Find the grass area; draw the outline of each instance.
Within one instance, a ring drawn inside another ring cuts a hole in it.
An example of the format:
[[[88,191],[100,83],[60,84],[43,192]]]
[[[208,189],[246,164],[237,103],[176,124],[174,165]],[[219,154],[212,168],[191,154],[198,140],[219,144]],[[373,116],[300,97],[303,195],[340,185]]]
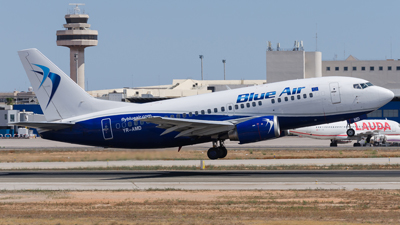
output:
[[[293,225],[312,224],[340,225],[371,224],[400,224],[400,190],[356,190],[352,191],[336,190],[245,191],[183,191],[179,190],[159,191],[148,190],[144,191],[37,191],[4,191],[0,192],[4,199],[0,199],[0,223],[5,224],[143,224],[254,224]]]
[[[131,150],[109,149],[68,149],[20,150],[4,150],[0,151],[0,162],[62,162],[97,161],[147,160],[204,160],[208,159],[206,150],[183,150],[179,152],[175,150]],[[396,148],[371,148],[345,149],[302,149],[298,150],[292,149],[276,149],[272,148],[260,149],[229,149],[226,159],[290,159],[313,158],[363,158],[400,157],[400,151]]]
[[[400,164],[387,164],[383,165],[371,164],[367,165],[359,164],[335,164],[333,165],[325,165],[321,166],[317,165],[282,165],[262,166],[242,165],[222,166],[206,165],[204,170],[213,171],[226,171],[243,170],[266,171],[273,171],[296,170],[362,170],[400,170]],[[203,170],[198,166],[120,166],[116,167],[112,166],[107,167],[105,166],[103,167],[81,167],[61,169],[47,168],[39,168],[31,169],[27,168],[5,169],[0,169],[0,171],[4,171],[21,170],[28,171],[35,170],[33,171],[44,170],[61,170],[94,170],[117,171],[182,171],[186,171]]]

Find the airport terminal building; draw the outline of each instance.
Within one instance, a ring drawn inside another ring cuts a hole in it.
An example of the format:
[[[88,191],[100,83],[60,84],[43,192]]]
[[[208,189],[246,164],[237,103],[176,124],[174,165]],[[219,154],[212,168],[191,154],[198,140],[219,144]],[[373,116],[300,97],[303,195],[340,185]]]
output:
[[[322,53],[317,51],[313,52],[307,52],[301,47],[295,47],[292,49],[273,49],[269,47],[266,52],[267,78],[268,83],[297,79],[301,79],[317,77],[334,76],[341,76],[361,78],[369,81],[375,85],[387,88],[394,92],[395,98],[390,102],[378,110],[368,114],[368,118],[375,119],[382,119],[386,118],[400,122],[399,114],[400,104],[400,60],[389,59],[383,60],[360,60],[351,55],[345,60],[322,61]]]

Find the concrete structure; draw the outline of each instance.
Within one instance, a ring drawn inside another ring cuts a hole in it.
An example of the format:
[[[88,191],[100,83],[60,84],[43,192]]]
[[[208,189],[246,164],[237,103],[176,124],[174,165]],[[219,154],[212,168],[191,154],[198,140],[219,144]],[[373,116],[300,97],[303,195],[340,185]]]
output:
[[[268,42],[269,47],[266,53],[267,77],[268,82],[270,83],[294,79],[301,79],[315,77],[321,77],[322,75],[321,64],[322,66],[322,56],[321,52],[305,52],[301,41],[300,43],[296,41],[292,49],[284,49],[280,48],[280,44],[278,42],[277,48],[273,49],[271,46],[271,42]]]
[[[360,60],[350,55],[346,60],[334,61],[322,61],[322,76],[344,76],[362,78],[367,80],[373,83],[373,84],[393,90],[400,88],[400,60],[386,59],[388,60]]]
[[[132,102],[144,102],[174,98],[197,95],[230,89],[258,85],[266,83],[266,80],[203,80],[181,79],[174,79],[172,85],[166,85],[131,88],[128,87],[115,89],[88,91],[88,93],[97,98],[120,101],[119,100],[127,99]]]
[[[385,60],[359,60],[351,55],[345,60],[322,61],[322,56],[321,52],[306,52],[301,48],[294,48],[289,51],[275,50],[269,47],[266,53],[267,57],[267,78],[269,83],[288,80],[327,76],[340,76],[355,77],[365,79],[378,86],[384,87],[392,90],[396,96],[400,96],[400,60],[387,59]]]
[[[65,30],[58,30],[56,34],[57,36],[57,46],[64,46],[70,48],[70,77],[80,86],[85,90],[84,63],[84,48],[92,46],[96,46],[98,43],[97,36],[98,38],[98,31],[94,30],[90,30],[90,24],[87,23],[89,16],[86,14],[78,14],[81,12],[77,5],[84,5],[82,4],[73,4],[77,6],[74,9],[74,14],[69,14],[65,15],[66,23],[68,24],[64,24]]]
[[[4,108],[4,105],[8,103],[15,104],[36,104],[39,102],[38,101],[35,94],[32,90],[27,91],[29,92],[21,91],[22,92],[17,91],[6,93],[0,93],[0,107]]]

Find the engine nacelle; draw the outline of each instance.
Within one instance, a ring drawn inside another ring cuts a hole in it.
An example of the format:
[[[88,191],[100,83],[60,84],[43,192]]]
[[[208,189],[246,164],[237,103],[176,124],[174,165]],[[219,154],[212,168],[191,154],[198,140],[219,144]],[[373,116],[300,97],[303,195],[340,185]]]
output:
[[[264,116],[245,121],[241,123],[237,124],[235,130],[229,133],[229,139],[232,140],[241,141],[238,143],[242,144],[260,141],[276,138],[280,136],[280,129],[277,116]]]

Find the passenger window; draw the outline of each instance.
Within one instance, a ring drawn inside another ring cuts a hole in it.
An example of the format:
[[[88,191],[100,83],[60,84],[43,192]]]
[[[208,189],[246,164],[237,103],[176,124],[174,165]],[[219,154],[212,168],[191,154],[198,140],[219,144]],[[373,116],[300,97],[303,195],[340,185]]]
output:
[[[256,106],[256,102],[252,102],[252,106],[255,107]]]
[[[138,125],[138,121],[134,121],[134,125],[137,126]]]
[[[282,102],[281,101],[281,98],[278,98],[278,103]]]
[[[195,116],[198,116],[199,115],[198,111],[195,111]]]
[[[291,100],[295,100],[295,97],[293,96],[291,96]]]
[[[126,128],[126,123],[122,123],[122,128]]]
[[[225,107],[221,107],[221,111],[224,112],[225,111]]]
[[[309,95],[311,99],[313,97],[313,93],[311,93]]]
[[[304,99],[307,98],[307,94],[303,94],[303,97]]]
[[[170,118],[174,118],[174,115],[170,115]]]
[[[299,99],[300,101],[301,97],[300,95],[299,95],[297,95],[297,99]]]
[[[209,109],[207,110],[208,114],[211,114],[211,109]]]
[[[144,123],[144,121],[140,121],[140,124],[143,125]]]
[[[214,108],[214,112],[217,113],[218,111],[218,109],[216,108]]]
[[[274,104],[275,103],[275,99],[271,99],[271,103]]]
[[[235,109],[237,110],[239,108],[238,105],[235,105]]]
[[[241,104],[241,108],[244,108],[244,104]]]
[[[177,113],[176,118],[180,118],[180,114],[178,114]]]
[[[132,127],[132,122],[130,122],[132,121],[128,122],[128,127]]]
[[[205,111],[203,110],[201,110],[201,114],[204,115],[205,113]]]
[[[283,98],[286,100],[284,101],[288,101],[288,97]]]
[[[262,101],[258,101],[258,105],[261,106],[262,105]]]
[[[184,118],[186,118],[186,113],[183,113],[182,116]]]
[[[116,123],[116,129],[120,129],[120,123]],[[6,113],[5,115],[7,115]]]
[[[246,103],[246,105],[249,109],[250,106],[250,103]]]
[[[189,112],[189,117],[192,117],[193,116],[192,112]]]
[[[232,106],[228,106],[229,111],[230,111],[234,108]]]

